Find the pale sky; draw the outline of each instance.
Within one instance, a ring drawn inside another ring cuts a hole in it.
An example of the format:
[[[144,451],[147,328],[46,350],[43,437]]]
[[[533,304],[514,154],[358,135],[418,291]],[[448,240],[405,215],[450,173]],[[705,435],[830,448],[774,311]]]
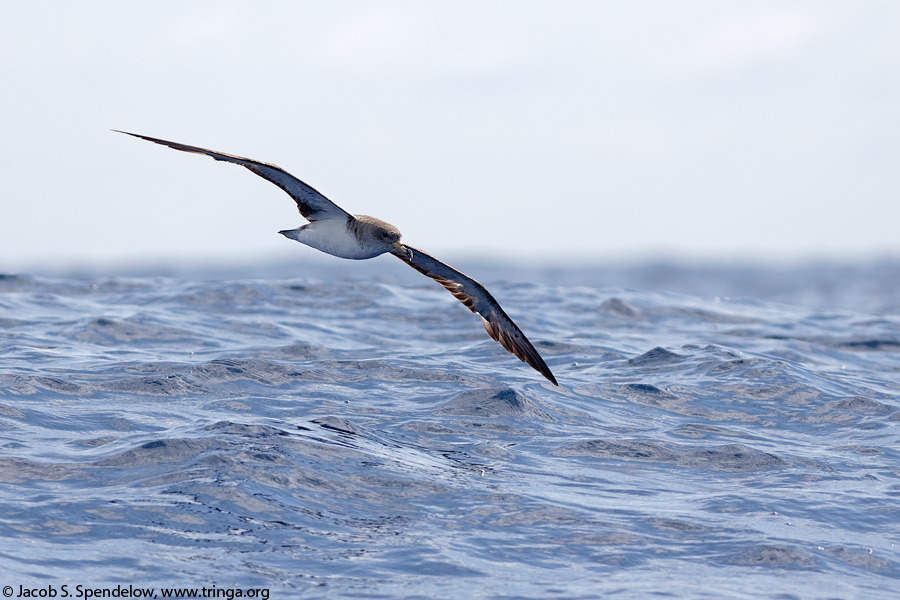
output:
[[[458,254],[611,260],[628,257],[782,261],[811,258],[862,259],[900,253],[900,3],[892,1],[455,1],[53,2],[0,0],[0,141],[3,211],[0,221],[0,272],[50,264],[87,265],[127,261],[260,260],[315,253],[275,233],[304,223],[288,195],[244,169],[112,133],[112,127],[277,163],[352,213],[372,214],[401,228],[405,242],[443,256]]]

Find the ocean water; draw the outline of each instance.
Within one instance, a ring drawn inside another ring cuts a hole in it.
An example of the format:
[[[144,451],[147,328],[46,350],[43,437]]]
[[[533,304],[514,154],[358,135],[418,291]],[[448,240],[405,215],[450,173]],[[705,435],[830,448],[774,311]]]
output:
[[[148,587],[159,597],[393,598],[897,598],[900,589],[900,264],[887,262],[856,266],[700,267],[666,264],[612,266],[456,264],[485,284],[537,347],[561,383],[556,388],[487,337],[479,320],[436,284],[390,259],[306,263],[303,256],[290,265],[112,273],[8,274],[0,277],[0,582],[5,597],[140,597]]]

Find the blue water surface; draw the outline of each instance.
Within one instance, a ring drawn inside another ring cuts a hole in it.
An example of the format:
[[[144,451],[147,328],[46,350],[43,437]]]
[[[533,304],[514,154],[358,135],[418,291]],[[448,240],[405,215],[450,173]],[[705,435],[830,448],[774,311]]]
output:
[[[900,594],[900,263],[766,267],[509,265],[467,261],[459,265],[484,283],[535,344],[561,384],[555,387],[487,337],[479,320],[435,283],[383,257],[374,261],[181,269],[39,275],[6,274],[0,285],[0,586],[65,590],[141,587],[215,589],[207,597],[245,597],[416,598],[896,598]]]

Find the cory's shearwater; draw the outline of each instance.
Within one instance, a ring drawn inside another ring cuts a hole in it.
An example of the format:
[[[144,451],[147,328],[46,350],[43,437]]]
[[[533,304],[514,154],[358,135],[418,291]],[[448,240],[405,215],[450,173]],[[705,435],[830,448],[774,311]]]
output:
[[[367,259],[386,253],[391,253],[418,271],[437,281],[470,310],[480,315],[487,333],[507,350],[532,367],[554,384],[558,385],[554,376],[540,355],[523,333],[485,288],[478,282],[422,251],[400,243],[401,235],[397,228],[374,217],[349,214],[310,186],[275,165],[197,147],[127,132],[115,130],[119,132],[185,152],[204,154],[217,160],[238,164],[278,186],[294,199],[300,212],[309,222],[296,229],[280,231],[282,235],[331,255],[351,259]]]

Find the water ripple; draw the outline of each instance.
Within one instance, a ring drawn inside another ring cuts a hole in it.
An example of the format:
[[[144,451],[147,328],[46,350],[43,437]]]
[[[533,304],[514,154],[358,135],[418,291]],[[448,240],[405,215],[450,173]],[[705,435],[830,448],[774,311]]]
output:
[[[525,598],[566,597],[891,597],[900,580],[900,480],[897,423],[900,419],[900,320],[888,308],[900,306],[900,290],[871,299],[871,281],[847,275],[856,288],[813,300],[797,280],[814,287],[818,271],[799,272],[781,288],[760,286],[759,273],[673,270],[653,270],[673,291],[639,291],[649,271],[631,273],[633,288],[589,287],[597,273],[587,268],[567,280],[548,272],[547,283],[489,286],[530,337],[562,383],[553,387],[486,337],[477,319],[436,286],[382,277],[370,282],[326,276],[284,280],[232,277],[223,281],[160,277],[50,278],[23,275],[0,277],[0,482],[0,566],[12,581],[104,584],[119,581],[165,585],[263,586],[291,595]],[[530,270],[517,279],[540,281]]]

